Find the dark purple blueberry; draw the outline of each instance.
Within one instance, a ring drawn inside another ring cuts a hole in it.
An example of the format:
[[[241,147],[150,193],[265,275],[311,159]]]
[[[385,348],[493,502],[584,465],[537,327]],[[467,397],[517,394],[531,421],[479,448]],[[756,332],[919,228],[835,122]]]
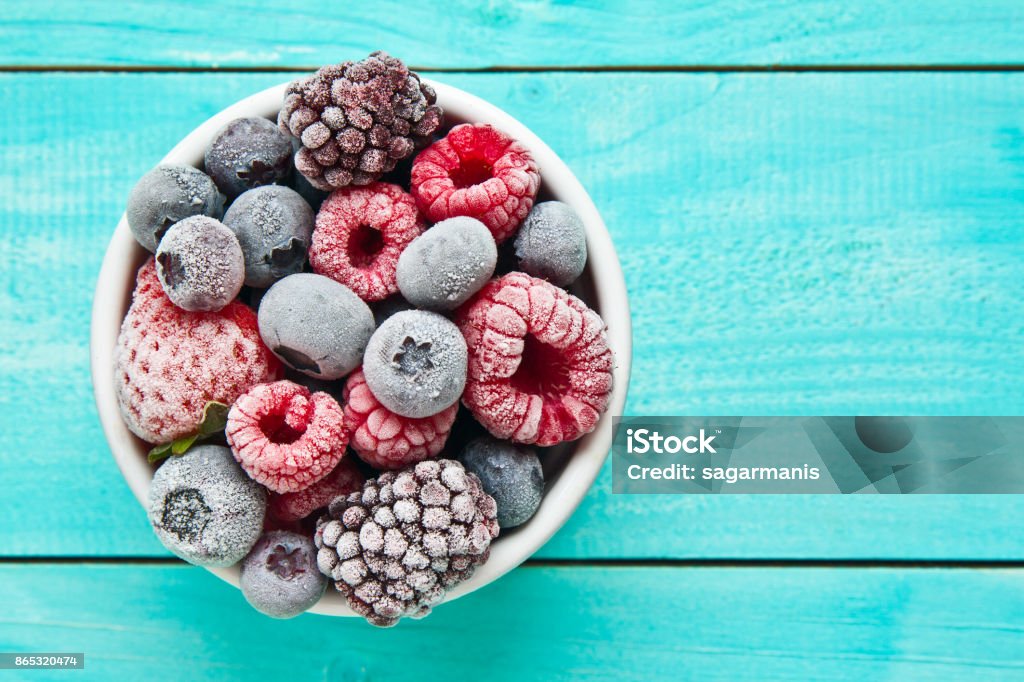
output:
[[[217,134],[205,154],[205,170],[229,199],[233,199],[249,189],[260,186],[283,183],[290,177],[292,149],[290,138],[279,130],[276,125],[269,120],[257,117],[236,119],[230,122]]]

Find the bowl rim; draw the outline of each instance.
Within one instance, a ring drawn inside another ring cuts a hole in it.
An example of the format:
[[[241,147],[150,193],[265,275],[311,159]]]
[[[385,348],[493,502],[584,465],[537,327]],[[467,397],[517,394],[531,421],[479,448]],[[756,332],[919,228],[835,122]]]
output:
[[[546,143],[513,116],[487,101],[452,86],[425,78],[421,79],[433,88],[446,114],[460,120],[492,124],[529,148],[542,171],[542,181],[548,194],[572,206],[582,217],[587,237],[588,267],[593,278],[594,305],[608,326],[608,340],[614,354],[613,387],[609,405],[594,431],[578,440],[560,475],[550,484],[535,515],[509,538],[493,544],[489,559],[466,581],[448,592],[442,602],[449,602],[493,582],[528,559],[558,531],[575,511],[603,467],[612,443],[612,416],[622,414],[627,393],[631,361],[631,320],[624,276],[611,237],[591,198],[570,169]],[[141,248],[136,244],[123,213],[102,260],[93,300],[90,336],[90,361],[95,403],[109,448],[130,489],[145,511],[152,472],[143,447],[121,419],[115,392],[112,360],[117,337],[130,297]],[[288,82],[252,94],[215,114],[188,134],[159,162],[200,166],[208,141],[230,120],[246,116],[276,117]],[[331,589],[309,612],[337,616],[356,616],[340,593]],[[238,565],[225,568],[206,568],[215,575],[238,588]]]

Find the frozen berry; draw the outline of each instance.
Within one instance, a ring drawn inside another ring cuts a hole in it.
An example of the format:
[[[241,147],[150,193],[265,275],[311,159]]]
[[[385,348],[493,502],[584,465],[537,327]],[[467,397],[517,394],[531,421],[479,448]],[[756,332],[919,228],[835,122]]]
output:
[[[310,262],[314,271],[344,284],[366,301],[379,301],[397,292],[396,269],[399,256],[409,243],[423,232],[425,226],[413,198],[398,186],[384,183],[376,183],[366,187],[354,187],[334,192],[323,204],[317,216],[310,254]]]
[[[353,457],[344,457],[329,475],[301,491],[271,495],[268,507],[271,514],[274,518],[286,523],[297,521],[307,517],[317,510],[326,507],[335,497],[348,494],[360,488],[365,480]]]
[[[194,167],[181,165],[160,165],[143,176],[133,188],[128,201],[126,215],[129,226],[136,240],[148,251],[155,252],[158,244],[166,231],[176,222],[195,215],[204,215],[219,219],[223,214],[224,198],[210,177]]]
[[[269,287],[276,280],[301,271],[309,248],[315,215],[309,204],[294,190],[280,185],[269,185],[246,191],[235,200],[225,213],[224,223],[237,235],[245,261],[245,285],[255,287]]]
[[[259,309],[259,330],[264,341],[271,350],[290,367],[315,378],[336,379],[345,375],[361,363],[364,350],[375,327],[372,314],[368,306],[348,288],[326,277],[310,273],[299,273],[281,279],[268,290],[261,301]]]
[[[487,228],[477,219],[466,217],[456,217],[438,223],[418,237],[402,252],[397,265],[397,284],[404,298],[414,305],[433,310],[453,310],[467,300],[489,280],[496,266],[497,250],[494,240]]]
[[[236,119],[225,125],[215,137],[205,153],[205,169],[217,185],[229,198],[233,198],[254,187],[286,182],[291,170],[292,143],[289,137],[280,131],[274,123],[264,118],[255,117]]]
[[[458,409],[457,402],[436,414],[423,418],[415,419],[398,415],[384,407],[373,394],[366,383],[364,373],[360,370],[351,374],[346,381],[344,397],[344,409],[346,428],[351,435],[350,446],[360,459],[377,469],[397,469],[438,455],[444,446],[454,422]]]
[[[256,386],[238,398],[230,410],[225,431],[228,444],[244,470],[254,479],[274,492],[283,493],[300,491],[326,477],[344,456],[349,437],[345,429],[343,412],[335,399],[326,393],[311,393],[304,387],[285,380]]]
[[[157,536],[166,548],[185,561],[201,566],[220,567],[234,565],[246,555],[260,536],[266,511],[266,491],[242,471],[227,448],[214,445],[193,446],[185,455],[169,457],[155,472],[150,486],[148,517]]]
[[[515,250],[520,269],[530,274],[547,280],[559,286],[567,286],[577,279],[583,271],[586,263],[586,240],[583,222],[575,210],[567,204],[557,201],[549,201],[536,204],[527,216],[515,240]]]
[[[317,565],[346,597],[350,607],[376,626],[389,627],[405,616],[417,618],[425,617],[450,589],[469,578],[489,557],[491,541],[498,536],[495,501],[482,490],[479,479],[456,461],[445,459],[425,461],[396,472],[392,470],[366,482],[362,490],[331,502],[326,515],[318,520],[314,540],[318,548]]]
[[[419,205],[429,220],[437,222],[457,216],[471,216],[486,224],[498,244],[511,236],[531,209],[540,184],[540,174],[532,156],[526,148],[503,133],[487,124],[463,124],[453,128],[447,136],[423,151],[416,157],[411,174],[411,189]]]
[[[245,271],[242,251],[233,232],[218,220],[205,216],[192,216],[173,225],[160,242],[155,257],[157,274],[165,292],[174,304],[188,311],[219,311],[237,296],[242,287]]]
[[[363,365],[366,381],[374,396],[389,410],[404,417],[421,418],[437,414],[457,402],[466,383],[467,352],[466,343],[456,326],[446,318],[436,313],[416,310],[397,313],[384,322],[372,336],[366,348]]]
[[[215,401],[230,404],[243,392],[255,384],[275,380],[281,372],[280,363],[263,344],[258,334],[256,314],[244,304],[231,302],[219,312],[195,313],[176,307],[166,296],[157,277],[154,261],[151,257],[139,270],[130,308],[122,324],[115,351],[115,385],[122,416],[131,431],[149,443],[166,443],[196,431],[206,402]]]
[[[314,606],[322,596],[328,583],[327,578],[319,570],[316,559],[318,551],[311,538],[294,532],[278,530],[263,535],[242,562],[240,569],[240,588],[247,602],[263,614],[276,618],[292,618]]]
[[[608,346],[605,322],[579,299],[548,282],[516,271],[488,283],[479,293],[459,310],[457,321],[470,350],[467,383],[463,401],[477,419],[493,436],[521,443],[546,446],[575,439],[593,430],[608,404],[612,386],[612,353]]]
[[[494,498],[497,505],[497,519],[501,528],[511,528],[523,524],[533,516],[540,504],[544,490],[544,479],[540,459],[532,449],[517,446],[486,436],[470,442],[462,452],[459,459],[469,471],[478,476],[485,492]]]
[[[327,191],[353,185],[366,185],[378,179],[419,147],[425,146],[441,124],[443,116],[432,88],[425,84],[399,60],[381,52],[375,52],[362,61],[326,66],[309,76],[295,81],[288,86],[283,107],[278,116],[280,129],[301,140],[302,147],[295,155],[295,166],[314,187]]]

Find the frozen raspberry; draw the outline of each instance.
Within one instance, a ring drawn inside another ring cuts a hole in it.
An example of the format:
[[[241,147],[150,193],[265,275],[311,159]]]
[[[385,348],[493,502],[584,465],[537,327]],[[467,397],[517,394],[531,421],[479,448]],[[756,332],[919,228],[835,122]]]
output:
[[[381,52],[375,52],[362,61],[326,66],[310,76],[295,81],[288,86],[283,107],[278,116],[279,129],[299,139],[302,146],[295,155],[295,166],[315,188],[328,191],[352,185],[367,185],[395,167],[396,163],[430,142],[430,137],[441,125],[443,114],[432,88],[424,83],[399,60]]]
[[[274,492],[285,493],[303,490],[329,475],[344,455],[348,442],[342,411],[336,400],[326,393],[311,393],[304,387],[283,379],[283,381],[255,386],[236,400],[229,413],[225,433],[232,451],[244,470],[255,480]]]
[[[131,306],[123,322],[115,351],[115,382],[122,416],[131,431],[147,442],[161,445],[194,432],[199,424],[205,403],[214,401],[230,404],[243,392],[255,384],[275,380],[281,372],[280,363],[263,344],[258,334],[256,314],[244,304],[232,302],[218,312],[189,312],[175,306],[166,296],[157,277],[154,260],[150,258],[139,270]]]
[[[297,521],[307,517],[317,510],[326,507],[336,496],[348,494],[360,488],[365,479],[352,457],[344,457],[329,475],[301,491],[296,492],[272,495],[269,504],[269,509],[274,518],[286,523]]]
[[[607,405],[612,386],[613,355],[608,346],[604,321],[580,300],[547,282],[516,271],[488,283],[477,296],[460,309],[457,321],[469,347],[468,379],[462,401],[494,436],[520,443],[547,446],[576,439],[593,430]]]
[[[396,268],[399,256],[408,244],[423,232],[425,225],[417,209],[415,199],[396,184],[376,183],[365,187],[355,187],[336,191],[324,202],[317,216],[309,256],[312,269],[345,285],[366,301],[379,301],[397,292]]]
[[[436,456],[444,446],[454,422],[458,408],[457,402],[441,412],[425,418],[415,419],[401,416],[389,410],[380,403],[370,390],[362,370],[357,370],[347,379],[344,395],[345,426],[351,435],[351,447],[362,460],[377,469],[396,469]]]
[[[423,151],[416,157],[411,173],[411,189],[421,209],[433,223],[457,216],[468,216],[478,219],[486,225],[498,244],[512,235],[531,209],[540,184],[540,174],[530,152],[522,145],[491,126],[484,124],[463,124],[453,128],[447,136]]]

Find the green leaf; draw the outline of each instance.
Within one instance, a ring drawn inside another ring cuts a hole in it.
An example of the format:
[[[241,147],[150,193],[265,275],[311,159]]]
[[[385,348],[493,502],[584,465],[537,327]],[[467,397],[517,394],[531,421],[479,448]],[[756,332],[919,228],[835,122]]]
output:
[[[214,401],[209,401],[204,407],[198,432],[198,436],[207,437],[225,430],[229,408],[226,404]]]
[[[178,456],[184,455],[195,442],[199,438],[199,434],[195,434],[175,440],[171,445],[171,454]]]
[[[229,406],[221,402],[211,401],[204,406],[200,423],[197,432],[168,443],[153,447],[148,454],[148,461],[153,464],[170,456],[180,456],[186,453],[196,442],[207,438],[223,431],[226,425]]]
[[[148,454],[148,460],[151,464],[162,460],[171,455],[173,443],[165,443],[167,444],[157,445],[151,449]]]

